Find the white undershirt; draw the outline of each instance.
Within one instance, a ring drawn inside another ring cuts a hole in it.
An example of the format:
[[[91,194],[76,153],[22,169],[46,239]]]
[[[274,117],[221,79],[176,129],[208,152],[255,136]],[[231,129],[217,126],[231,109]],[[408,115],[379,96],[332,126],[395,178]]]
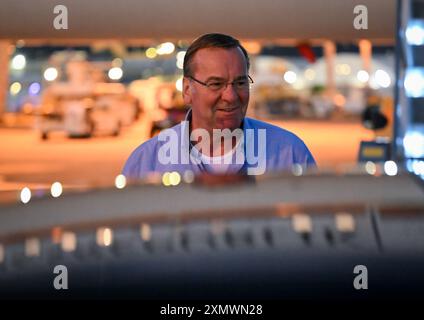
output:
[[[239,161],[242,163],[237,163],[236,151],[239,152],[243,152],[243,142],[242,144],[240,138],[236,146],[224,155],[220,156],[210,157],[202,153],[194,146],[196,157],[199,157],[206,170],[211,173],[217,174],[234,173],[239,171],[243,166],[245,162]]]

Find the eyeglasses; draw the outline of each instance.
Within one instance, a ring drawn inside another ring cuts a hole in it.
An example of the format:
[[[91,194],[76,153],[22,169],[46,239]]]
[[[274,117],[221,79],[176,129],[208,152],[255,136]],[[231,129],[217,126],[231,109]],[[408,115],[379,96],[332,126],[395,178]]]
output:
[[[249,76],[235,80],[232,82],[226,82],[218,80],[211,80],[205,83],[191,76],[188,76],[190,79],[206,87],[212,91],[216,92],[224,90],[229,85],[227,84],[231,84],[235,89],[240,91],[249,89],[250,85],[254,83],[253,79]]]

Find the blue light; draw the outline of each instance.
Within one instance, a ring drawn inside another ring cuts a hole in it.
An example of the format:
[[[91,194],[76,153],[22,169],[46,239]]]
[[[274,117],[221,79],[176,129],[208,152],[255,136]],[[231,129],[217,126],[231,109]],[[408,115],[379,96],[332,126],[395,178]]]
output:
[[[36,95],[40,92],[41,88],[40,84],[38,82],[34,82],[29,86],[28,91],[30,95]]]
[[[403,140],[405,153],[406,157],[411,158],[424,158],[424,129],[420,130],[419,128],[414,128],[416,129],[408,130]]]
[[[407,69],[405,78],[404,83],[406,93],[408,97],[424,97],[424,68],[420,67],[415,67],[417,68],[409,68]]]
[[[424,179],[424,161],[420,160],[413,160],[409,159],[406,163],[408,172],[409,171],[416,175],[422,177],[420,178]]]
[[[422,20],[411,20],[408,24],[408,25],[405,32],[406,38],[409,45],[416,45],[416,46],[424,44],[424,21]]]

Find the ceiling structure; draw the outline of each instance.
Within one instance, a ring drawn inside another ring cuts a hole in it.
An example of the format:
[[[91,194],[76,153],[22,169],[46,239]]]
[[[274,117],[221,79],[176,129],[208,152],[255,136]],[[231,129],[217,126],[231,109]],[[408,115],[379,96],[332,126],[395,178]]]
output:
[[[50,44],[81,42],[89,42],[94,40],[111,41],[118,40],[127,43],[144,43],[164,41],[191,40],[203,33],[214,32],[228,33],[242,40],[253,40],[263,42],[277,42],[293,43],[300,40],[322,41],[324,39],[346,42],[358,39],[369,39],[376,43],[394,43],[396,23],[396,0],[209,0],[71,0],[0,0],[0,39],[15,41],[22,39],[34,43]],[[353,27],[354,9],[356,5],[365,5],[368,10],[368,30],[357,30]],[[68,11],[68,30],[56,30],[52,23],[57,15],[53,12],[55,5],[65,5]]]

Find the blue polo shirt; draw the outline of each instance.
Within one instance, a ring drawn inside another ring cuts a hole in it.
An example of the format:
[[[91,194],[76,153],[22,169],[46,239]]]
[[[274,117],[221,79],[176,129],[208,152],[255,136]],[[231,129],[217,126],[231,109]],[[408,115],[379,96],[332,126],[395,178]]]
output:
[[[302,140],[291,132],[265,122],[246,117],[243,121],[243,143],[244,157],[240,166],[240,158],[234,159],[234,163],[229,166],[228,172],[236,171],[250,175],[256,175],[287,170],[292,170],[293,165],[298,164],[304,168],[316,165],[314,158]],[[185,121],[171,128],[162,131],[159,135],[152,138],[142,144],[134,150],[128,159],[121,173],[130,179],[141,179],[152,173],[161,173],[175,171],[182,174],[189,170],[196,174],[207,171],[207,167],[202,162],[196,150],[189,141],[189,123],[191,115],[189,110]]]

